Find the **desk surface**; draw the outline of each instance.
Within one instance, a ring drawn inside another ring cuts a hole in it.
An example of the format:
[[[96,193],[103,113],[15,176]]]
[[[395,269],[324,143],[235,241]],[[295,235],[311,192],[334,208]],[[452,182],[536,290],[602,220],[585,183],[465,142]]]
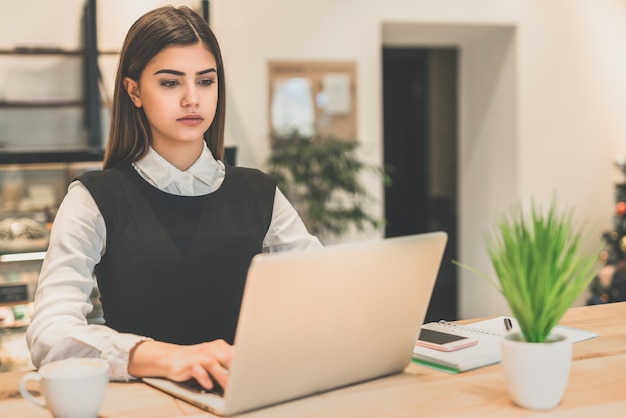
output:
[[[568,311],[561,324],[600,333],[600,337],[574,344],[572,369],[568,386],[561,405],[547,413],[522,409],[512,404],[506,390],[500,365],[494,365],[455,375],[412,364],[403,373],[239,415],[248,418],[315,417],[450,417],[521,416],[584,417],[596,416],[609,417],[626,416],[626,302],[612,304],[573,308]],[[213,416],[197,408],[138,382],[126,383],[110,383],[100,418],[205,417]],[[19,380],[25,372],[0,372],[0,417],[50,417],[48,412],[23,400],[18,392]]]

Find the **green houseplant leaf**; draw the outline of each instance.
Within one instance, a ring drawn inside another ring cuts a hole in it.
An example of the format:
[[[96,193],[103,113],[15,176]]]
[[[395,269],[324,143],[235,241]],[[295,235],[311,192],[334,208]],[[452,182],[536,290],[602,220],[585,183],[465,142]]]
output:
[[[573,211],[559,212],[555,198],[545,215],[533,201],[529,213],[525,213],[520,205],[507,216],[502,217],[492,232],[485,240],[487,250],[498,280],[493,280],[474,268],[461,263],[455,262],[459,266],[466,268],[486,279],[502,293],[519,324],[526,342],[545,342],[551,331],[580,294],[586,289],[601,267],[600,258],[603,246],[600,242],[595,245],[583,242],[582,231],[573,225]]]

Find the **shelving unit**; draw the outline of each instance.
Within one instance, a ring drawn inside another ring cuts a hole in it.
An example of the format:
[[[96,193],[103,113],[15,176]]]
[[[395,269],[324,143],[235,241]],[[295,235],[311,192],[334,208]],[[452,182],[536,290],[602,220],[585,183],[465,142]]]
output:
[[[82,12],[82,45],[74,49],[21,45],[0,49],[0,60],[7,71],[7,78],[2,81],[0,92],[0,205],[0,222],[36,221],[44,228],[50,228],[51,222],[71,180],[82,172],[99,168],[104,154],[100,121],[103,105],[99,91],[100,76],[98,66],[98,55],[118,53],[98,51],[96,35],[96,0],[85,0]],[[13,241],[4,237],[0,243],[0,371],[28,368],[30,364],[24,338],[24,332],[29,322],[42,259],[48,246],[47,237],[36,240],[30,238]]]
[[[0,55],[78,55],[80,56],[84,55],[84,50],[71,50],[60,48],[38,47],[17,47],[12,49],[4,49],[0,48]]]
[[[83,7],[82,30],[83,38],[82,47],[71,49],[32,45],[18,45],[13,48],[0,48],[0,60],[15,57],[25,60],[38,60],[59,57],[73,61],[61,62],[57,65],[68,65],[71,70],[77,72],[76,76],[82,78],[80,85],[74,83],[67,93],[58,90],[58,86],[53,86],[53,93],[40,93],[35,87],[29,91],[26,85],[26,93],[22,96],[18,88],[0,98],[0,111],[13,112],[4,114],[4,131],[0,127],[0,153],[12,152],[21,132],[18,124],[11,126],[13,115],[17,118],[22,117],[24,111],[32,112],[32,118],[39,120],[41,124],[48,124],[53,133],[55,124],[69,130],[69,134],[63,138],[64,144],[49,143],[48,148],[65,147],[67,142],[72,142],[74,146],[89,149],[102,148],[101,117],[102,105],[99,88],[100,73],[98,67],[98,55],[114,53],[112,51],[99,53],[96,35],[96,0],[86,0]],[[29,144],[32,148],[40,148],[40,144],[47,140],[39,138],[46,134],[40,128],[34,130]],[[62,68],[57,75],[67,77]],[[33,149],[33,152],[46,152],[45,150]],[[23,130],[27,133],[29,125],[25,125]],[[53,72],[43,72],[48,77]],[[19,68],[16,78],[20,79]],[[59,80],[59,86],[62,86],[63,80]]]
[[[59,99],[44,99],[12,100],[0,99],[0,108],[44,108],[67,107],[85,107],[88,101],[84,99],[79,100],[58,98]],[[0,49],[0,57],[5,56],[23,56],[27,57],[56,56],[62,56],[75,57],[85,59],[85,50],[72,50],[57,48],[17,47],[13,49]],[[96,55],[118,55],[119,51],[99,51]]]
[[[0,108],[45,108],[64,107],[85,106],[85,100],[79,100],[58,98],[60,99],[46,99],[12,100],[0,99]],[[55,48],[40,48],[18,47],[13,49],[0,49],[0,57],[5,56],[56,56],[58,55],[74,57],[84,57],[84,50],[67,50]]]

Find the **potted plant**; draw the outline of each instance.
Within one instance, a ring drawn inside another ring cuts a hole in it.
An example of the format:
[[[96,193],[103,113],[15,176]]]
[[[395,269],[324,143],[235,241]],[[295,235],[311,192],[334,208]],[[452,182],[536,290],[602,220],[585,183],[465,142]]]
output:
[[[569,376],[572,349],[570,341],[551,332],[581,293],[586,289],[601,267],[600,258],[603,247],[602,243],[584,243],[582,232],[573,222],[573,211],[560,212],[554,198],[546,214],[533,201],[529,214],[525,214],[521,205],[514,209],[509,217],[503,216],[494,230],[486,239],[486,247],[498,280],[493,280],[477,270],[460,263],[455,263],[477,273],[491,283],[501,292],[519,325],[521,332],[506,335],[502,341],[502,365],[511,397],[516,404],[533,409],[550,409],[558,405],[564,393]]]
[[[380,228],[383,224],[383,220],[370,214],[366,207],[375,199],[360,182],[360,175],[365,169],[381,175],[386,184],[390,181],[381,168],[361,161],[357,155],[358,142],[341,139],[333,136],[306,136],[296,132],[286,135],[272,134],[271,152],[268,161],[268,172],[276,178],[279,187],[297,209],[310,232],[316,235],[340,235],[353,226],[362,231],[367,227]]]

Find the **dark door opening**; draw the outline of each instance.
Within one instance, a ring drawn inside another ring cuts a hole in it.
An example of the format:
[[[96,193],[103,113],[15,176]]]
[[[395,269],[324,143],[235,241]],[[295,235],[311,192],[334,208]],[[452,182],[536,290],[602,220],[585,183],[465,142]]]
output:
[[[448,233],[448,242],[440,270],[425,321],[450,320],[457,319],[457,282],[456,269],[451,260],[456,259],[457,237],[457,79],[457,50],[452,48],[441,49],[421,48],[401,48],[383,47],[383,96],[384,158],[385,166],[389,167],[392,184],[385,188],[385,214],[387,221],[385,233],[387,237],[401,236],[442,230]]]

